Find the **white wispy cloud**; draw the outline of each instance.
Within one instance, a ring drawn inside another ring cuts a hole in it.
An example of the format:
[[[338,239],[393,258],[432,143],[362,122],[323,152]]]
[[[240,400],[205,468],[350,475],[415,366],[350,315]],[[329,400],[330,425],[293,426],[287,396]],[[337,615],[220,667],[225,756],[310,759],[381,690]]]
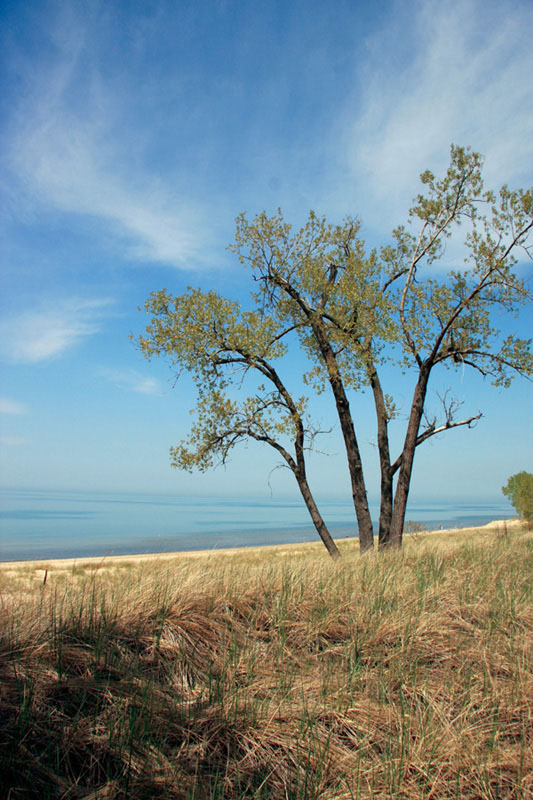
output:
[[[76,298],[54,302],[53,307],[29,310],[4,316],[0,324],[0,356],[5,360],[15,363],[36,363],[48,360],[59,356],[76,344],[82,339],[98,332],[101,327],[103,310],[110,305],[110,300],[103,298],[89,300]]]
[[[151,378],[141,378],[132,386],[133,390],[139,393],[150,395],[162,394],[162,388],[160,383],[157,379]]]
[[[367,54],[361,80],[364,85],[363,95],[346,116],[346,156],[362,216],[376,225],[389,227],[405,217],[405,211],[417,189],[416,178],[423,169],[430,168],[437,172],[445,168],[451,143],[469,145],[486,157],[485,174],[489,186],[530,179],[533,154],[532,81],[527,77],[533,74],[533,51],[528,30],[532,22],[530,9],[521,4],[510,6],[477,0],[438,3],[433,0],[414,2],[399,2],[379,33],[367,42]]]
[[[5,397],[0,397],[0,413],[14,415],[21,415],[27,413],[27,407],[23,404]]]
[[[190,266],[188,260],[195,257],[198,239],[196,233],[197,225],[193,212],[163,189],[147,179],[140,187],[122,175],[116,168],[117,160],[112,153],[109,144],[96,128],[64,111],[60,112],[50,109],[46,118],[32,121],[31,129],[21,133],[17,140],[14,158],[18,171],[33,193],[62,211],[92,216],[106,222],[124,241],[128,253],[138,260],[163,262],[177,266]]]
[[[110,382],[121,388],[126,390],[148,395],[161,395],[165,392],[160,381],[154,378],[145,376],[133,369],[122,369],[102,368],[98,372]]]
[[[190,260],[198,264],[199,241],[205,248],[207,231],[202,215],[185,192],[180,195],[160,177],[142,168],[142,133],[130,129],[127,119],[121,116],[122,98],[101,80],[95,64],[85,73],[81,91],[79,81],[90,47],[91,30],[69,14],[68,19],[51,31],[58,55],[54,63],[44,64],[41,71],[26,69],[27,86],[13,115],[13,122],[9,132],[7,152],[11,169],[26,190],[27,197],[60,211],[91,217],[105,224],[115,235],[130,256],[141,261],[161,262],[180,267],[190,267]]]
[[[29,440],[23,437],[17,436],[4,435],[0,435],[0,445],[7,447],[12,447],[23,446],[29,444],[30,442]]]

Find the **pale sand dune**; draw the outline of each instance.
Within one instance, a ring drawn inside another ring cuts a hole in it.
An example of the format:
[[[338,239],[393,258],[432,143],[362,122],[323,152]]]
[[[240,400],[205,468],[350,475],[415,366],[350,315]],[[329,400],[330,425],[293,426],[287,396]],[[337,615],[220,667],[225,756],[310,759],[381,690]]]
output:
[[[57,559],[50,559],[23,561],[0,562],[0,570],[11,570],[21,568],[51,570],[64,569],[102,564],[111,565],[121,563],[137,563],[156,559],[160,561],[185,558],[224,557],[240,552],[275,551],[284,552],[295,548],[322,547],[322,543],[318,540],[304,543],[295,543],[219,549],[184,551],[165,553],[118,555]],[[471,531],[492,529],[503,530],[505,523],[509,529],[522,525],[521,521],[516,519],[507,521],[493,521],[483,526],[424,531],[417,535],[427,536],[433,534],[456,533],[460,531],[466,533]],[[355,538],[342,538],[340,542],[357,542]]]

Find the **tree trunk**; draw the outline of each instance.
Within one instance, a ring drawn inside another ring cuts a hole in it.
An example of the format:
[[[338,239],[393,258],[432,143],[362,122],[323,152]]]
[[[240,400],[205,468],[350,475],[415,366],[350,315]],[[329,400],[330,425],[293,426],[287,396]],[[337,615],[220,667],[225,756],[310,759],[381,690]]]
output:
[[[377,370],[372,364],[367,371],[373,393],[377,420],[377,439],[380,464],[381,482],[380,513],[378,539],[379,550],[387,546],[390,538],[393,506],[393,475],[391,469],[387,410]]]
[[[343,397],[337,403],[337,408],[342,431],[345,443],[351,481],[352,496],[358,524],[360,552],[364,553],[373,549],[374,543],[373,527],[368,504],[360,455],[353,424],[347,399]]]
[[[341,555],[336,545],[327,528],[316,504],[307,480],[304,450],[304,428],[300,417],[298,415],[297,422],[297,435],[294,443],[295,447],[296,463],[286,453],[285,457],[298,483],[299,488],[313,522],[318,533],[330,555],[334,560],[339,559]]]
[[[364,553],[373,549],[374,544],[373,527],[368,504],[361,458],[349,405],[344,386],[333,350],[322,325],[322,319],[316,317],[311,319],[314,333],[324,359],[328,375],[328,379],[334,395],[338,415],[345,444],[351,482],[352,496],[358,524],[360,552]]]
[[[393,510],[393,479],[390,467],[386,468],[381,466],[381,486],[380,509],[378,540],[378,549],[385,549],[389,546],[391,535],[392,518]]]
[[[336,560],[341,558],[341,554],[336,545],[327,528],[315,502],[305,476],[295,473],[301,493],[317,531],[331,557]]]
[[[430,367],[424,363],[420,370],[419,378],[414,392],[410,416],[402,453],[402,460],[394,500],[390,536],[387,546],[398,549],[401,547],[402,543],[404,522],[417,440],[425,402],[430,371]]]

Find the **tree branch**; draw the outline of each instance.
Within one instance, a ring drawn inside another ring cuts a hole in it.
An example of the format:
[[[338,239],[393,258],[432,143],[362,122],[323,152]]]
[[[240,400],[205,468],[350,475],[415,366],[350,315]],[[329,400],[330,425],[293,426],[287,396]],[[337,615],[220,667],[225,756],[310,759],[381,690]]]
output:
[[[465,356],[476,356],[480,358],[485,358],[517,372],[524,377],[531,380],[529,376],[520,371],[516,365],[495,353],[486,352],[473,349],[457,349],[453,350],[448,350],[446,354],[435,359],[434,364],[441,363],[451,358],[454,362],[461,362],[476,369],[484,378],[488,374],[492,375],[495,373],[488,368],[484,369],[478,364],[465,358]]]
[[[328,275],[325,287],[318,304],[317,309],[324,310],[328,300],[329,300],[330,292],[336,281],[339,269],[339,266],[331,262],[330,261]]]
[[[505,260],[519,243],[519,239],[525,236],[528,231],[533,228],[533,221],[514,236],[505,251],[495,264],[488,268],[479,281],[467,297],[462,299],[455,307],[446,324],[442,327],[441,331],[438,335],[430,356],[430,361],[436,364],[436,357],[439,349],[446,335],[454,323],[463,311],[470,306],[472,301],[485,287],[488,283],[489,279],[494,272],[501,274],[500,270]]]
[[[415,443],[415,447],[417,447],[430,438],[440,433],[457,427],[466,426],[470,428],[483,416],[481,412],[463,420],[455,421],[454,417],[458,409],[463,403],[452,398],[447,400],[448,391],[446,391],[443,397],[439,396],[445,415],[445,421],[442,425],[437,425],[436,416],[432,421],[427,420],[427,427],[418,436]],[[403,452],[391,466],[391,474],[394,475],[401,466],[403,458]]]

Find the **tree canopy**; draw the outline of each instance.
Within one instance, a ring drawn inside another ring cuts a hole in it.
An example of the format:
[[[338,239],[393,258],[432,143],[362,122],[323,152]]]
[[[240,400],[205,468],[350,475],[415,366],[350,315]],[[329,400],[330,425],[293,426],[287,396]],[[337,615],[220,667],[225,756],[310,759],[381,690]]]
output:
[[[503,494],[509,498],[519,516],[523,519],[527,521],[530,526],[533,522],[533,474],[523,471],[510,477],[506,485],[502,489]]]
[[[349,400],[363,389],[370,389],[375,413],[381,481],[381,501],[378,540],[380,547],[400,547],[416,449],[431,437],[459,426],[472,426],[482,417],[480,411],[458,420],[459,403],[447,392],[442,398],[442,418],[428,416],[425,408],[430,377],[435,369],[473,369],[499,386],[508,387],[515,375],[533,375],[532,341],[501,333],[494,320],[496,310],[512,314],[531,297],[516,268],[519,251],[528,254],[528,238],[533,226],[533,191],[501,189],[497,195],[483,189],[481,157],[467,148],[452,146],[449,169],[440,180],[427,170],[420,176],[423,188],[410,211],[407,224],[394,229],[390,244],[368,251],[360,236],[360,221],[354,217],[334,226],[311,211],[305,225],[295,231],[279,211],[270,217],[264,212],[249,221],[245,214],[238,216],[235,242],[230,248],[251,272],[254,283],[250,311],[215,293],[192,289],[176,297],[164,290],[152,293],[144,305],[152,320],[138,344],[146,357],[166,355],[174,369],[190,371],[198,389],[196,416],[189,438],[171,449],[172,463],[179,468],[203,470],[225,460],[233,447],[249,437],[273,447],[292,471],[319,534],[333,557],[339,554],[315,503],[307,478],[305,457],[320,429],[309,419],[307,397],[294,397],[282,375],[283,357],[296,338],[311,365],[303,377],[311,392],[330,390],[342,434],[362,552],[373,547],[374,538],[360,449]],[[382,367],[387,361],[408,372],[414,379],[410,409],[400,453],[391,454],[389,424],[397,414],[395,402],[382,385]],[[446,273],[436,267],[448,239],[461,244],[463,261]],[[250,374],[259,378],[250,395],[243,389]]]

